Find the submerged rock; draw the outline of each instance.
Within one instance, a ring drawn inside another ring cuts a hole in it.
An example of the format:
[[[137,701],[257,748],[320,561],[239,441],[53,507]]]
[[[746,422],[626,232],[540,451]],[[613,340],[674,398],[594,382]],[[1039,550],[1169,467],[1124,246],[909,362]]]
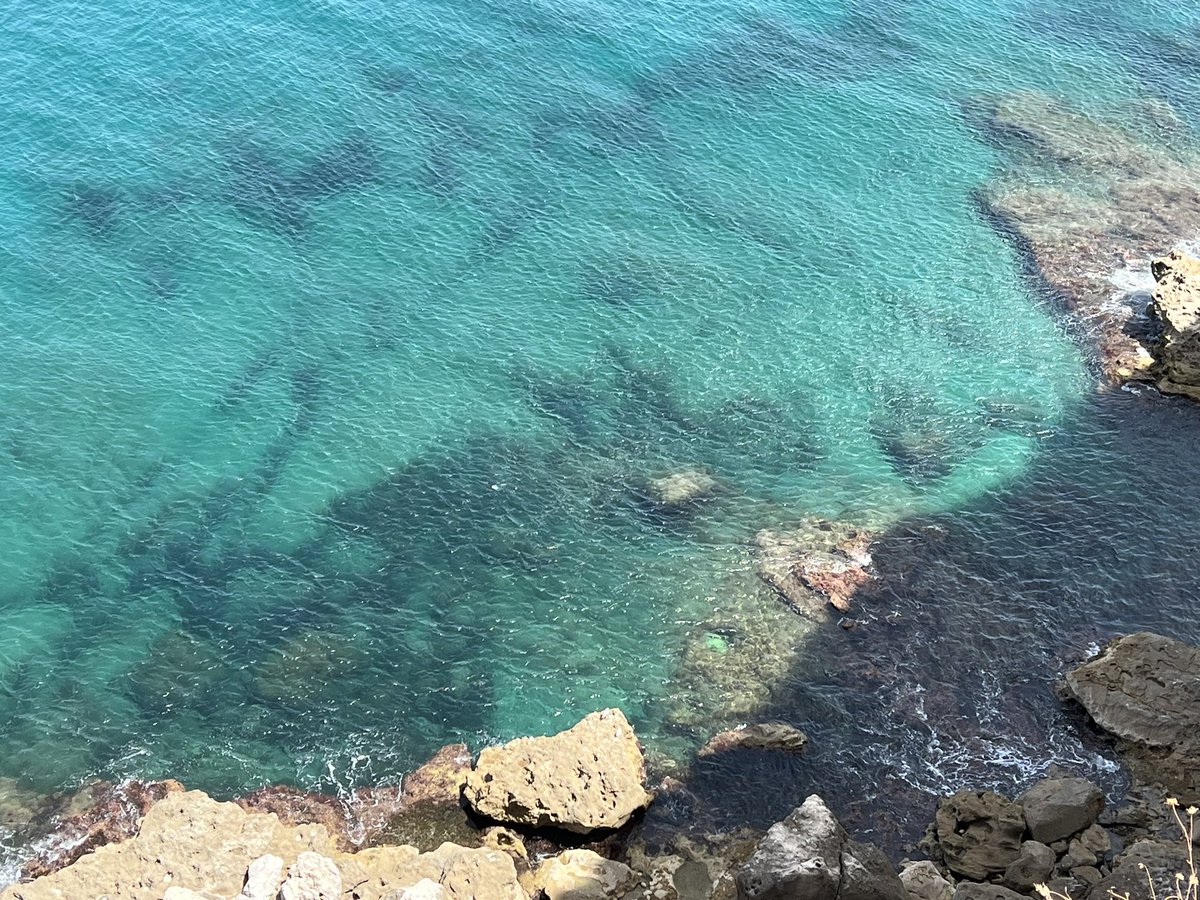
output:
[[[1108,381],[1156,378],[1147,344],[1154,344],[1153,324],[1145,313],[1149,294],[1113,286],[1114,273],[1148,270],[1149,261],[1200,231],[1200,156],[1152,130],[1101,119],[1045,94],[1019,92],[976,98],[966,110],[982,135],[1009,155],[1011,169],[978,192],[981,213],[1026,256],[1028,274],[1061,307],[1073,329],[1093,339],[1099,351],[1097,363]]]
[[[678,508],[710,497],[717,488],[717,480],[710,475],[700,470],[687,470],[651,480],[649,485],[654,498],[661,506],[669,508]]]
[[[1023,811],[1020,805],[992,792],[962,791],[940,801],[936,816],[937,837],[948,868],[956,874],[978,880],[1002,873],[1020,857],[1022,840],[1026,827]]]
[[[1156,361],[1163,374],[1157,385],[1165,392],[1185,395],[1200,400],[1200,259],[1173,249],[1168,255],[1152,263],[1152,273],[1156,282],[1150,309],[1162,325],[1162,338],[1155,349]]]
[[[589,715],[571,729],[550,737],[520,738],[502,746],[487,748],[481,754],[474,770],[466,776],[463,797],[474,812],[494,820],[536,828],[555,828],[581,834],[621,827],[653,799],[644,787],[645,765],[642,750],[633,731],[620,709],[607,709]]]
[[[1068,695],[1082,706],[1099,727],[1115,736],[1134,774],[1145,781],[1160,784],[1190,803],[1200,798],[1200,648],[1163,636],[1142,632],[1115,639],[1098,656],[1067,673],[1064,686]]]
[[[785,723],[771,722],[738,726],[715,735],[706,742],[696,755],[701,758],[740,749],[750,749],[797,753],[801,752],[807,744],[807,737],[803,731]]]
[[[829,620],[826,603],[843,612],[848,611],[853,595],[872,578],[867,569],[871,561],[869,550],[874,534],[856,526],[819,520],[810,520],[790,532],[760,531],[754,540],[758,548],[758,570],[761,577],[778,592],[791,607],[801,614],[820,622]]]
[[[783,821],[773,825],[748,861],[737,873],[736,880],[739,900],[895,900],[907,900],[906,889],[885,856],[873,846],[852,841],[820,797],[812,795]]]

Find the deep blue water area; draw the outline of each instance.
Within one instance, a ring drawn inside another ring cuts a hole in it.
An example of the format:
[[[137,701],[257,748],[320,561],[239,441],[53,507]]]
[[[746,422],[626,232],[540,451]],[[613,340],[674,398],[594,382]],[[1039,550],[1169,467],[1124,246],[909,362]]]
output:
[[[816,756],[853,773],[871,761],[916,790],[967,776],[1014,778],[1070,744],[1040,691],[1005,688],[1130,622],[1188,631],[1182,605],[1196,583],[1184,537],[1196,522],[1187,480],[1152,480],[1190,444],[1180,408],[1148,396],[1094,401],[1088,350],[1022,276],[1022,262],[971,200],[1001,162],[962,115],[979,93],[1038,90],[1120,119],[1161,100],[1196,123],[1200,12],[1185,3],[1060,0],[893,0],[889,2],[456,0],[419,3],[314,1],[3,4],[0,214],[0,777],[46,791],[94,777],[170,775],[222,795],[277,781],[327,789],[394,778],[447,741],[487,742],[554,730],[603,705],[621,705],[655,751],[678,756],[706,735],[708,722],[681,718],[681,658],[715,606],[773,602],[752,571],[754,533],[818,516],[893,531],[880,555],[882,604],[895,604],[898,624],[813,634],[774,697],[815,732]],[[680,512],[654,503],[651,480],[689,469],[711,474],[719,487],[711,502]],[[832,649],[847,665],[869,657],[882,675],[857,681],[821,656]],[[998,751],[996,717],[1025,721]],[[938,678],[961,662],[975,678]]]

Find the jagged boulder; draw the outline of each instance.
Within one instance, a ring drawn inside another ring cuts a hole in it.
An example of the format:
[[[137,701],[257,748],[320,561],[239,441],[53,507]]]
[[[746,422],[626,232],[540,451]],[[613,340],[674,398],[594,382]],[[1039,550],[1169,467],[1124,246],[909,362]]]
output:
[[[906,864],[898,875],[907,892],[908,900],[951,900],[954,888],[931,861],[923,860]]]
[[[907,900],[907,891],[885,856],[873,846],[852,841],[820,797],[811,795],[783,821],[773,825],[748,861],[737,873],[736,881],[739,900]]]
[[[556,828],[579,834],[620,827],[653,799],[644,787],[645,767],[642,751],[630,724],[620,710],[608,709],[588,715],[571,729],[550,737],[520,738],[502,746],[485,749],[464,782],[463,797],[474,812],[493,820],[537,828]]]
[[[1056,855],[1050,847],[1037,841],[1026,841],[1021,844],[1020,856],[1005,869],[1003,882],[1005,886],[1013,891],[1027,893],[1033,890],[1036,885],[1047,882],[1054,873],[1056,862]]]
[[[1200,399],[1200,259],[1178,250],[1172,250],[1168,255],[1155,261],[1151,267],[1156,284],[1149,311],[1161,322],[1162,334],[1154,355],[1161,373],[1159,384],[1161,390]]]
[[[1104,807],[1104,797],[1099,788],[1082,778],[1069,777],[1045,779],[1037,783],[1018,798],[1018,803],[1022,806],[1029,831],[1035,841],[1047,844],[1075,835],[1095,823]]]
[[[1115,639],[1098,656],[1067,673],[1064,686],[1068,695],[1082,706],[1099,727],[1115,735],[1132,771],[1142,780],[1160,784],[1189,803],[1200,798],[1200,648],[1163,636],[1142,632]]]
[[[993,792],[962,791],[940,802],[936,815],[937,837],[947,865],[954,873],[971,879],[982,880],[1005,871],[1008,866],[1019,858],[1022,840],[1026,826],[1021,806]]]

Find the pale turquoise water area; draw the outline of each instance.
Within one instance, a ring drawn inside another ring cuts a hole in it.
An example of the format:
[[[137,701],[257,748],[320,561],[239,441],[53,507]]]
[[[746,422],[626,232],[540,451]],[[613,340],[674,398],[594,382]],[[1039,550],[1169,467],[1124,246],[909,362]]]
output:
[[[754,583],[747,546],[755,531],[814,514],[878,523],[951,509],[1009,485],[1090,387],[1083,352],[1023,281],[1015,254],[978,216],[970,197],[997,159],[962,120],[961,102],[982,91],[1037,87],[1107,110],[1148,94],[1173,99],[1186,117],[1195,70],[1161,64],[1137,35],[1194,41],[1197,13],[1169,3],[1017,2],[467,2],[62,2],[5,4],[0,53],[7,99],[0,111],[0,323],[0,774],[46,790],[97,775],[169,775],[220,793],[277,781],[327,787],[396,776],[440,743],[550,731],[601,705],[620,704],[647,735],[657,735],[681,641],[729,586]],[[645,479],[697,466],[716,475],[725,490],[690,518],[664,516],[645,500]],[[1024,422],[996,421],[996,407],[1025,409]],[[937,447],[914,453],[914,441],[932,433]]]

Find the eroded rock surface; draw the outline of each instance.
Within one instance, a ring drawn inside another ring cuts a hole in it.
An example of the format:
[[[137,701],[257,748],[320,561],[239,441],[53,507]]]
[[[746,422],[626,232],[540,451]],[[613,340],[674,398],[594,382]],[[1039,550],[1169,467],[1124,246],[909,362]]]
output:
[[[1154,352],[1162,375],[1157,384],[1161,390],[1200,399],[1200,260],[1177,249],[1152,263],[1152,273],[1156,283],[1149,310],[1162,325],[1162,332]]]
[[[463,791],[464,799],[476,813],[491,819],[534,828],[555,828],[581,834],[620,827],[653,799],[644,787],[645,771],[644,758],[636,736],[621,710],[608,709],[589,715],[571,729],[550,737],[520,738],[502,746],[487,748],[481,754],[474,770],[467,775]]]
[[[585,849],[572,849],[564,852],[542,864],[532,880],[533,894],[549,900],[622,900],[636,893],[640,894],[640,880],[637,874],[625,864],[602,857],[593,851]]]
[[[978,880],[1002,873],[1019,858],[1026,825],[1022,807],[993,792],[962,791],[940,802],[936,815],[937,837],[949,869],[959,875]]]
[[[1190,803],[1200,798],[1200,648],[1163,636],[1142,632],[1115,639],[1095,658],[1068,672],[1064,688],[1102,729],[1116,736],[1133,773],[1147,782],[1160,784]]]
[[[748,749],[795,753],[801,752],[807,744],[807,737],[803,731],[786,723],[778,722],[769,722],[741,725],[716,734],[703,745],[696,755],[701,758],[741,749]]]
[[[873,846],[852,841],[820,797],[812,795],[783,821],[773,825],[748,861],[736,875],[739,900],[895,900],[907,900],[906,889],[885,856]]]
[[[827,603],[840,612],[848,611],[854,594],[872,578],[868,570],[871,560],[869,549],[873,536],[869,531],[850,525],[819,520],[811,520],[788,532],[762,530],[756,536],[759,575],[798,613],[820,622],[828,621]]]

